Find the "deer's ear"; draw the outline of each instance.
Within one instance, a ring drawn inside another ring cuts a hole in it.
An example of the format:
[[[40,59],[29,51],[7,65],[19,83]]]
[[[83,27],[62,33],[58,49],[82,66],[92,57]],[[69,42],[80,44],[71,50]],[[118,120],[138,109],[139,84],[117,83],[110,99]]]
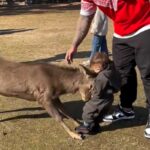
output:
[[[93,78],[97,76],[97,73],[96,73],[89,68],[81,64],[79,64],[80,71],[84,73],[87,77],[92,78]]]

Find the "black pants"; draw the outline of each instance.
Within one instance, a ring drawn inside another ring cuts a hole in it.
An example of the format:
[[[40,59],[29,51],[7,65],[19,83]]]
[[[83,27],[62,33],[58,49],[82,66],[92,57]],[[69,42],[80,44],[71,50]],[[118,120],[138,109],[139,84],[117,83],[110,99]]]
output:
[[[137,78],[135,68],[136,64],[140,72],[144,87],[145,93],[147,100],[147,105],[150,109],[150,30],[147,30],[133,37],[127,39],[113,38],[113,58],[115,65],[116,69],[120,72],[122,79],[122,84],[120,98],[121,102],[121,106],[128,108],[131,108],[133,103],[136,99],[137,95]]]

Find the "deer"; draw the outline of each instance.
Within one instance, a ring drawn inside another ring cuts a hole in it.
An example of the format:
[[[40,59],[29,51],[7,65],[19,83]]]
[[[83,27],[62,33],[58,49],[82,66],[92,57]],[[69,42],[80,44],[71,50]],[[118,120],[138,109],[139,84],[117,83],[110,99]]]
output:
[[[69,128],[64,119],[66,118],[69,119],[77,126],[79,125],[79,122],[68,114],[65,110],[64,106],[59,97],[64,94],[80,92],[82,100],[90,100],[92,87],[93,87],[94,80],[96,75],[88,68],[82,65],[77,66],[79,67],[67,66],[62,66],[57,64],[49,63],[29,63],[21,62],[9,61],[3,58],[0,58],[0,94],[4,96],[10,97],[14,97],[31,101],[36,101],[46,110],[48,114],[52,117],[58,122],[59,122],[64,129],[73,139],[77,139],[81,140],[83,137],[79,134]]]

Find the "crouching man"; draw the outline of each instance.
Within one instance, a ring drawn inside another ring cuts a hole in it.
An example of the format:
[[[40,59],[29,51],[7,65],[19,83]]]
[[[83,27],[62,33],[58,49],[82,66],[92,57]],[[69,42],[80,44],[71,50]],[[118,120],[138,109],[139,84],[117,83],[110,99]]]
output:
[[[94,134],[100,131],[100,128],[99,123],[102,119],[105,114],[106,116],[106,114],[112,105],[114,98],[113,94],[119,90],[121,82],[119,74],[116,71],[111,60],[110,61],[109,57],[104,53],[97,52],[93,57],[90,62],[90,67],[97,75],[96,79],[95,80],[94,87],[92,90],[92,95],[91,100],[87,101],[84,107],[83,108],[83,115],[82,113],[83,124],[76,128],[76,132],[77,132],[81,134]]]

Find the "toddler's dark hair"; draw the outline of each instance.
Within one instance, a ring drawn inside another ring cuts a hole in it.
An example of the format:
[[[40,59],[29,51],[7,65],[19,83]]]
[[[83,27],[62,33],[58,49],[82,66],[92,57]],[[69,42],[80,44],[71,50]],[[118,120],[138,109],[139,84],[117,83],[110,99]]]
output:
[[[95,55],[91,58],[90,63],[90,67],[95,64],[102,64],[103,68],[106,68],[108,65],[109,63],[110,65],[111,61],[106,53],[99,52],[95,53]]]

